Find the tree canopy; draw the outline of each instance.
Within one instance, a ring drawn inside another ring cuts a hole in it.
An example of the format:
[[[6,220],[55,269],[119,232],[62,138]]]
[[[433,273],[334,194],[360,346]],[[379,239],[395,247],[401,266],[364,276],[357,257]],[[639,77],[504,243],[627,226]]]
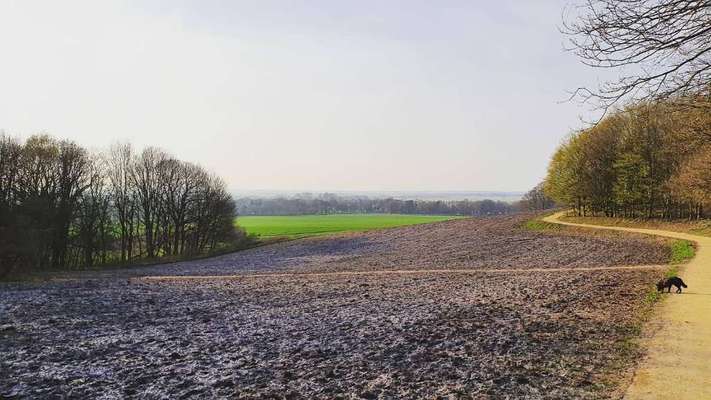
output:
[[[711,191],[711,175],[708,162],[711,158],[711,147],[706,138],[711,128],[711,114],[701,114],[695,109],[680,110],[664,102],[643,102],[613,113],[594,126],[574,133],[561,144],[551,159],[545,184],[545,193],[558,202],[574,207],[580,215],[596,214],[601,213],[608,216],[637,216],[671,218],[680,217],[701,217],[708,208]],[[697,128],[702,128],[703,135],[698,135]]]
[[[235,205],[222,180],[196,165],[178,160],[159,149],[148,148],[138,152],[129,145],[116,145],[106,152],[94,155],[72,141],[56,139],[47,135],[32,136],[23,142],[0,132],[0,275],[17,269],[24,270],[43,268],[75,268],[136,261],[143,258],[180,257],[210,252],[235,243],[240,237],[232,224],[236,215]]]

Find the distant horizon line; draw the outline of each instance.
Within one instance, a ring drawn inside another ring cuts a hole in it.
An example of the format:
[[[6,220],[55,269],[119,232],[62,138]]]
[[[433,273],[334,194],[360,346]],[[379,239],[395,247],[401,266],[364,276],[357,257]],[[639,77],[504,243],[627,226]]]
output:
[[[405,190],[393,189],[380,190],[378,189],[367,189],[363,190],[357,189],[232,189],[233,192],[272,192],[297,193],[384,193],[458,193],[456,194],[473,193],[483,194],[487,193],[510,194],[525,194],[528,190],[462,190],[458,189],[454,190],[447,190],[427,189],[423,190],[413,189],[403,189]]]
[[[331,194],[342,197],[363,197],[371,199],[376,199],[391,198],[399,200],[425,200],[434,201],[439,200],[448,201],[471,200],[475,201],[486,200],[513,202],[520,200],[526,192],[524,191],[487,191],[475,190],[471,191],[459,190],[440,191],[436,190],[334,190],[327,191],[300,190],[276,190],[261,189],[257,190],[246,190],[232,191],[236,198],[263,198],[296,197],[300,195],[309,195],[316,196],[326,194]]]

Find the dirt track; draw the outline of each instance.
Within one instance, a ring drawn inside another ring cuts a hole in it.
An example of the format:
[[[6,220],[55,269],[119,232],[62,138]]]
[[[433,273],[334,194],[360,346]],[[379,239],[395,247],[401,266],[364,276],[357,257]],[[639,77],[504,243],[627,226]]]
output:
[[[402,270],[361,271],[324,272],[302,273],[280,273],[258,274],[226,275],[196,275],[192,276],[186,275],[165,275],[141,277],[140,280],[151,281],[190,280],[201,280],[205,281],[216,280],[233,280],[257,278],[289,277],[296,278],[306,276],[310,277],[349,276],[378,275],[411,275],[434,274],[475,274],[479,275],[496,274],[507,274],[541,272],[577,272],[584,271],[589,272],[594,271],[598,272],[621,271],[662,270],[668,269],[669,265],[636,265],[632,266],[592,267],[560,268],[549,268],[513,269],[509,268],[489,269],[442,269],[426,270],[422,269]]]
[[[516,228],[526,217],[506,217],[480,221],[454,221],[384,231],[296,241],[207,260],[108,273],[70,274],[70,280],[3,286],[0,295],[0,395],[35,398],[63,395],[79,398],[199,398],[225,396],[248,398],[516,398],[614,398],[620,387],[609,375],[624,376],[633,353],[610,350],[624,347],[649,284],[660,275],[658,268],[595,270],[591,268],[665,263],[669,251],[659,241],[604,235],[587,236],[576,232],[534,233]],[[258,279],[193,279],[174,275],[231,275],[273,272]],[[386,273],[309,274],[313,272],[363,272],[382,270],[417,270],[416,274]],[[156,275],[173,276],[169,279],[133,279]]]
[[[675,389],[673,395],[674,399],[704,399],[711,398],[711,318],[711,303],[708,298],[711,294],[711,238],[664,230],[609,227],[604,227],[588,224],[572,224],[560,221],[561,213],[548,218],[549,222],[575,226],[663,236],[697,242],[697,256],[684,268],[683,277],[690,288],[686,289],[683,296],[671,296],[655,314],[653,322],[654,335],[645,342],[647,357],[635,374],[634,380],[625,395],[625,399],[661,399],[668,398],[669,382],[674,382]]]

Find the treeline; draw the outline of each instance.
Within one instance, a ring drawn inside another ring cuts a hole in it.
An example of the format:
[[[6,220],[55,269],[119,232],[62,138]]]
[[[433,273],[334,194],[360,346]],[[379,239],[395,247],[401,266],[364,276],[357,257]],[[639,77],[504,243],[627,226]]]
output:
[[[661,102],[637,104],[611,114],[594,126],[571,135],[558,149],[551,160],[545,184],[545,193],[558,202],[572,207],[581,215],[603,215],[613,217],[680,218],[701,218],[708,214],[711,200],[711,115],[708,97],[697,100],[687,100],[682,107],[679,101],[673,103]]]
[[[232,225],[236,214],[235,204],[221,179],[196,165],[179,160],[154,147],[138,152],[127,144],[113,146],[109,151],[94,155],[72,141],[56,139],[46,135],[32,136],[24,142],[0,133],[0,274],[14,270],[80,268],[171,256],[176,258],[207,253],[236,243],[242,236]]]
[[[474,201],[467,200],[453,201],[402,200],[393,198],[377,199],[365,197],[346,197],[325,193],[314,196],[307,194],[290,197],[266,198],[240,198],[236,199],[238,214],[243,215],[296,215],[319,214],[372,213],[417,214],[457,215],[477,216],[507,214],[517,210],[516,206],[505,202],[488,200]]]
[[[545,188],[544,183],[540,183],[534,187],[534,188],[527,192],[517,204],[518,208],[523,211],[539,211],[551,209],[557,206],[556,202],[545,193]]]

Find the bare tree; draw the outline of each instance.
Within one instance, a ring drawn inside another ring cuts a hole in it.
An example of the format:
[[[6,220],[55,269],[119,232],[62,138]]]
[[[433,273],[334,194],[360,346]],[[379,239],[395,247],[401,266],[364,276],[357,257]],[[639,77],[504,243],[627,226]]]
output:
[[[585,101],[594,100],[605,110],[617,103],[625,101],[666,100],[675,100],[698,107],[711,108],[710,96],[711,84],[711,0],[588,0],[583,4],[571,9],[577,14],[572,21],[564,21],[563,32],[569,36],[570,48],[586,65],[597,68],[617,69],[621,75],[619,79],[603,83],[597,89],[578,88],[572,97],[580,96]]]
[[[168,243],[172,255],[183,254],[185,247],[185,233],[188,222],[188,215],[189,209],[194,201],[195,193],[199,185],[200,173],[200,168],[194,165],[173,159],[168,159],[164,164],[162,169],[164,174],[164,199],[166,216],[169,220],[172,226],[172,243]]]
[[[134,226],[136,207],[133,182],[132,180],[133,154],[132,147],[128,144],[115,144],[110,150],[107,158],[108,168],[108,182],[110,186],[112,201],[117,216],[120,240],[120,261],[123,262],[130,260],[133,251],[134,233]]]
[[[234,230],[235,205],[223,181],[199,167],[173,158],[157,148],[149,148],[136,155],[128,144],[113,146],[107,154],[91,154],[73,142],[61,141],[46,135],[32,136],[23,143],[0,133],[0,276],[21,268],[84,267],[130,261],[134,258],[191,255],[236,248],[243,238]]]
[[[100,259],[101,263],[106,263],[107,255],[110,239],[110,232],[112,223],[109,210],[111,197],[106,184],[106,164],[101,156],[93,156],[89,165],[88,185],[78,203],[76,218],[74,222],[78,245],[81,255],[76,257],[75,264],[89,267],[95,264],[97,254],[101,255]]]
[[[55,219],[52,261],[54,267],[58,268],[66,265],[66,259],[70,227],[80,198],[84,192],[91,184],[91,161],[86,151],[75,143],[68,141],[61,141],[59,145],[58,170],[58,195]]]
[[[198,184],[190,212],[192,222],[188,243],[188,250],[190,254],[199,254],[211,250],[215,250],[218,240],[226,238],[234,238],[235,234],[233,223],[236,216],[236,208],[235,203],[227,191],[224,181],[216,176],[199,169],[196,174]]]
[[[0,132],[0,207],[5,207],[9,208],[13,199],[19,172],[18,168],[21,154],[22,147],[18,140],[12,138]]]
[[[27,230],[22,228],[23,224],[20,217],[16,211],[15,195],[20,172],[19,168],[22,149],[20,142],[0,132],[0,278],[14,271],[19,265],[28,262],[31,252],[29,248],[31,244],[25,234]]]
[[[537,211],[549,209],[555,207],[555,202],[545,194],[544,189],[544,183],[539,183],[535,187],[525,194],[520,202],[520,205],[522,209],[530,211]]]
[[[152,258],[156,256],[156,232],[159,226],[159,205],[160,200],[159,179],[160,175],[158,169],[162,161],[166,159],[166,155],[161,150],[149,147],[145,149],[135,160],[131,172],[132,182],[135,187],[136,195],[138,202],[140,216],[144,232],[147,257]]]
[[[66,265],[66,259],[69,242],[70,229],[79,199],[88,184],[89,158],[86,151],[71,141],[58,141],[46,135],[31,136],[22,148],[13,197],[18,209],[17,214],[22,216],[27,230],[32,232],[34,247],[33,255],[38,265],[60,267]]]

